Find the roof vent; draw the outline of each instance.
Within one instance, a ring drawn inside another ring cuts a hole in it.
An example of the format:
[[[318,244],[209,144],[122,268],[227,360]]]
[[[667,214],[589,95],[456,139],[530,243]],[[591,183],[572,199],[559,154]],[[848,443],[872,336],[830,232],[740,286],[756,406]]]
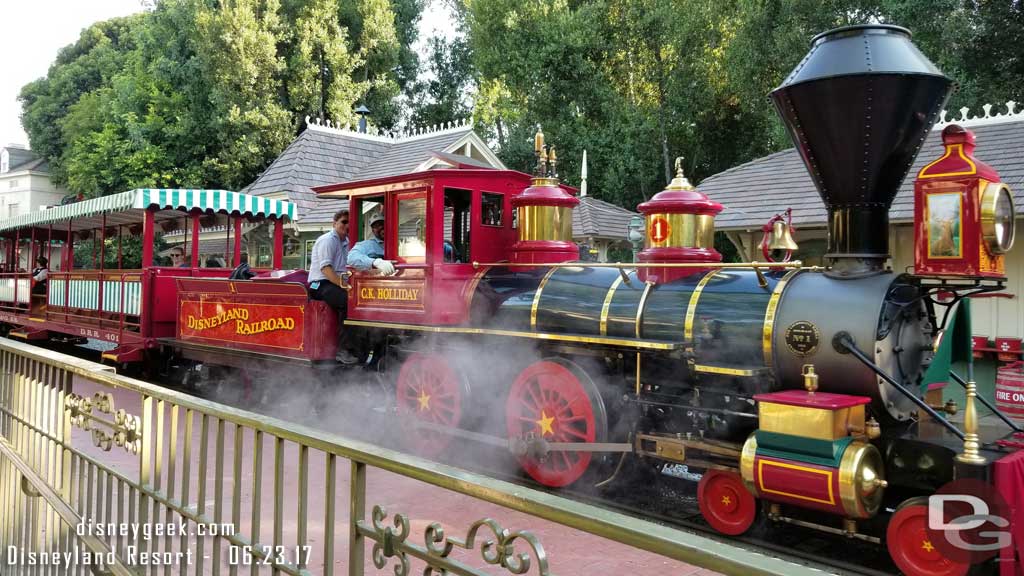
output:
[[[358,123],[358,133],[367,133],[367,117],[370,113],[370,111],[365,105],[361,105],[355,109],[356,114],[360,116]]]

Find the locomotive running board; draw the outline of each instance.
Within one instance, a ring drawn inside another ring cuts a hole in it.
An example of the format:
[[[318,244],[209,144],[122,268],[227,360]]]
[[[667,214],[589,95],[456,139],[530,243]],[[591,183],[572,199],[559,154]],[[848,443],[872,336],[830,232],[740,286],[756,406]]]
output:
[[[256,360],[265,360],[279,363],[294,364],[311,367],[332,366],[337,365],[332,361],[322,363],[303,358],[299,358],[249,351],[226,348],[183,341],[172,338],[160,338],[156,340],[162,345],[174,348],[192,351],[204,354],[215,354],[219,356],[228,356],[239,359]]]
[[[687,342],[658,342],[640,339],[592,336],[555,333],[518,331],[455,326],[428,326],[411,324],[385,323],[356,320],[345,320],[344,325],[351,326],[418,331],[436,333],[447,333],[473,335],[488,335],[514,337],[553,341],[598,344],[635,349],[660,350],[675,350],[686,347]]]

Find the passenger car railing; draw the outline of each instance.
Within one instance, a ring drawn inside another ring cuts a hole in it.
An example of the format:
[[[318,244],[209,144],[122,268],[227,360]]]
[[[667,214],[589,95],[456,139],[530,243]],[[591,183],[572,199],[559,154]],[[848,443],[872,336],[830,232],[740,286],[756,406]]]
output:
[[[109,271],[87,270],[77,270],[69,272],[52,272],[49,276],[49,286],[47,318],[69,322],[85,322],[103,327],[123,329],[140,327],[138,319],[141,315],[143,286],[141,270],[117,270]]]
[[[32,274],[28,272],[5,272],[0,274],[0,309],[7,311],[16,311],[29,306],[31,299]]]
[[[506,529],[495,518],[482,518],[452,535],[436,523],[414,523],[404,510],[391,515],[378,505],[369,513],[368,488],[393,476],[368,473],[373,467],[420,483],[418,490],[448,490],[499,506],[496,516],[515,510],[669,557],[732,574],[818,575],[823,572],[714,539],[672,528],[294,424],[210,402],[115,374],[105,366],[0,338],[0,540],[18,553],[65,554],[78,560],[75,573],[87,574],[82,557],[109,559],[100,571],[125,576],[136,573],[191,574],[255,572],[261,568],[294,575],[346,573],[361,576],[368,564],[398,575],[411,574],[412,561],[451,573],[482,575],[481,559],[497,573],[552,573],[543,544],[533,532]],[[164,568],[131,565],[131,559],[156,553],[175,560]],[[95,533],[89,526],[139,526],[142,533]],[[188,532],[146,537],[146,529],[183,525]],[[413,538],[412,526],[425,526],[420,544]]]

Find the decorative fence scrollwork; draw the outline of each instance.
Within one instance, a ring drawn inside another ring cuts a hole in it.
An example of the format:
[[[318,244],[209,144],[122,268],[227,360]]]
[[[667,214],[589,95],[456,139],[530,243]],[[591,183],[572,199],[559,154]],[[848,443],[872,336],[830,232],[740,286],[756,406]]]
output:
[[[70,413],[72,426],[91,432],[93,444],[108,452],[115,445],[134,455],[139,453],[141,445],[141,424],[138,416],[129,414],[123,409],[115,409],[114,399],[111,393],[96,392],[91,399],[71,393],[65,401],[65,407]],[[93,414],[94,410],[102,414],[113,415],[113,421],[97,417]]]
[[[474,550],[480,538],[480,555],[487,564],[500,566],[511,574],[521,575],[530,572],[533,556],[537,559],[538,572],[539,576],[554,576],[549,570],[546,554],[538,538],[530,531],[511,531],[502,527],[497,521],[487,518],[478,520],[471,525],[465,539],[447,537],[440,523],[435,522],[428,525],[424,533],[425,546],[421,547],[407,541],[410,531],[410,522],[408,516],[400,513],[393,516],[393,527],[386,524],[387,513],[384,507],[377,505],[373,508],[370,525],[360,520],[358,527],[363,536],[374,541],[372,559],[376,568],[383,569],[391,558],[397,558],[393,570],[395,576],[408,576],[410,569],[410,555],[427,563],[422,576],[444,576],[450,571],[478,575],[486,574],[450,556],[455,547],[467,550]],[[527,544],[533,552],[517,552],[514,545],[520,540]]]

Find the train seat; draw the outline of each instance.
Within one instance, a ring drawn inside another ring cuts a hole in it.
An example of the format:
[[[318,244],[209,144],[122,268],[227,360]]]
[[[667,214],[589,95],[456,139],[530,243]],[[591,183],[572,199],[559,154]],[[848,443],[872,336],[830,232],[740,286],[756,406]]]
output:
[[[258,274],[251,280],[255,281],[295,282],[305,285],[308,279],[308,271],[301,269],[287,269],[283,270],[275,270]]]

